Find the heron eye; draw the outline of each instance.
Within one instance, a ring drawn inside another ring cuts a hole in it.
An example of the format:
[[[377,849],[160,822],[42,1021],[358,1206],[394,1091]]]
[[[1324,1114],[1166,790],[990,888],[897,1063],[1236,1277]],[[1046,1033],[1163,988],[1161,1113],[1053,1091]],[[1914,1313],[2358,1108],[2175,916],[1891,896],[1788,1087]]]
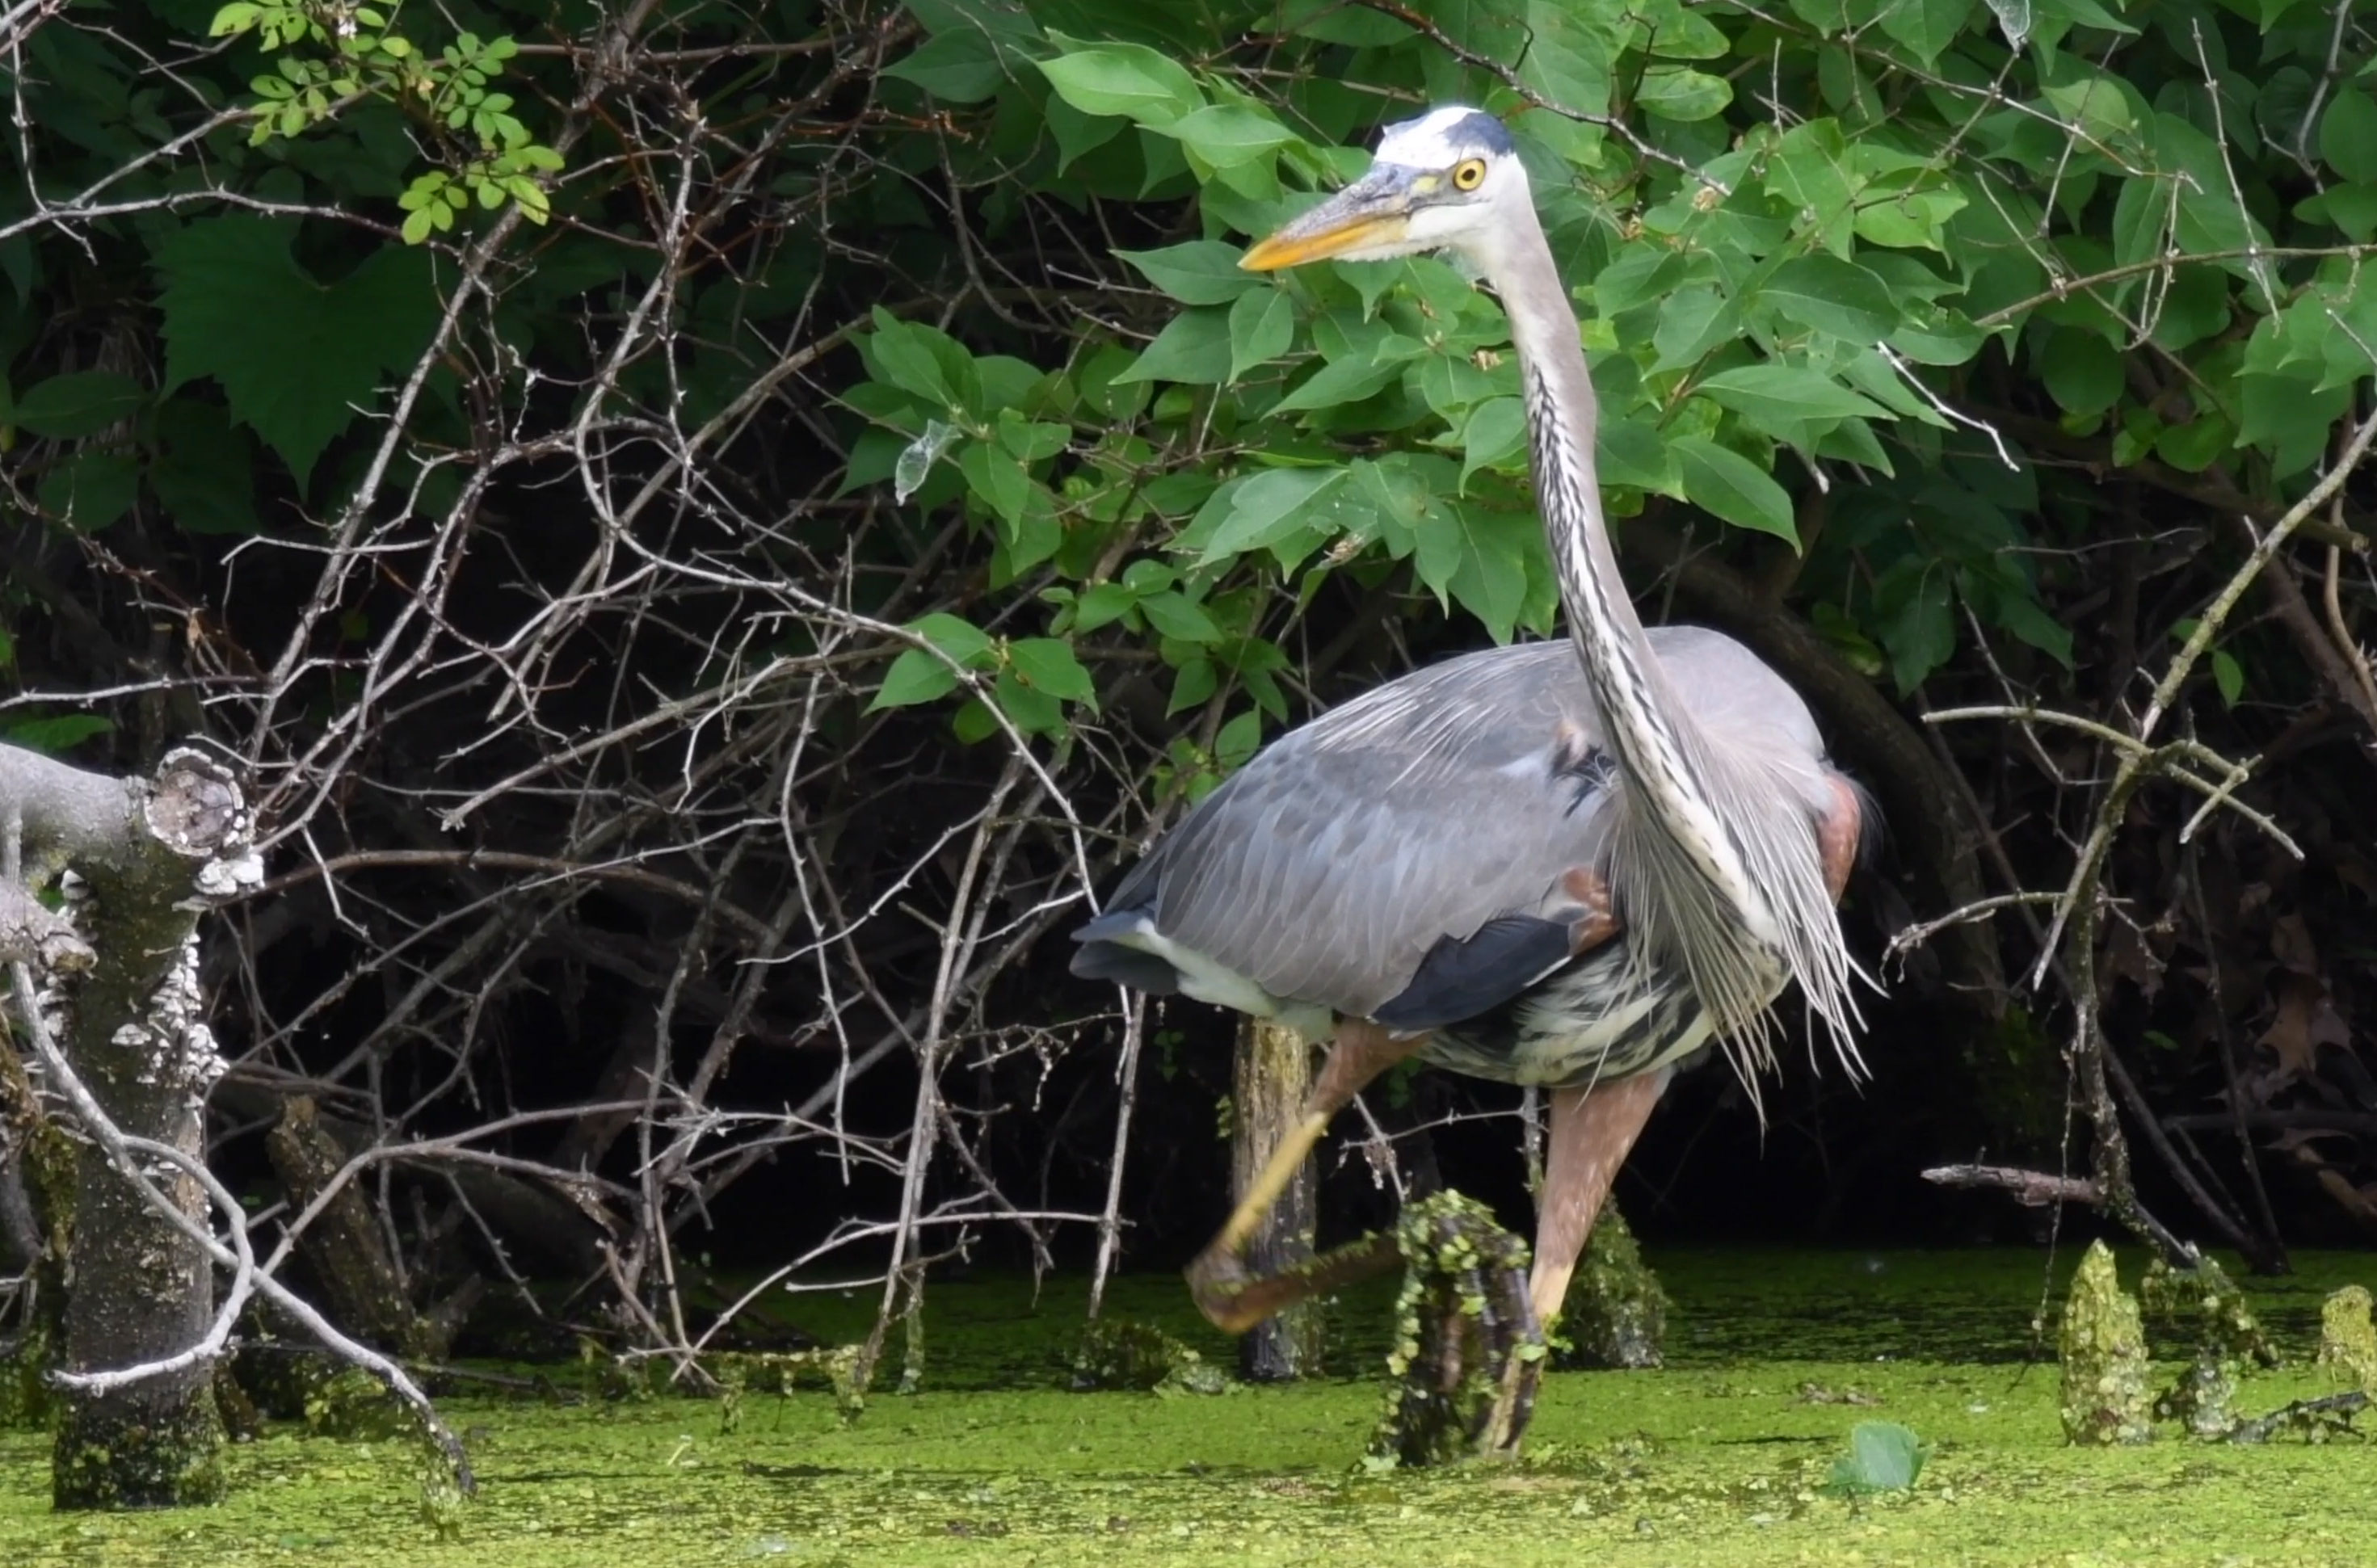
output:
[[[1475,191],[1483,184],[1487,169],[1483,160],[1471,158],[1456,165],[1451,173],[1452,182],[1456,188],[1464,192]]]

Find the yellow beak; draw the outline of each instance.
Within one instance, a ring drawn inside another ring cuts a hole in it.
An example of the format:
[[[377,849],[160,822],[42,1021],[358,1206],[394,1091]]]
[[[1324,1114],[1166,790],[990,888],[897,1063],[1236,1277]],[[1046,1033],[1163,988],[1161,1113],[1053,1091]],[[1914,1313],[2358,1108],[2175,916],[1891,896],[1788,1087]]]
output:
[[[1238,265],[1246,270],[1269,271],[1335,256],[1372,240],[1390,241],[1400,238],[1407,220],[1401,215],[1356,217],[1352,220],[1316,230],[1308,230],[1304,220],[1258,243],[1243,255]]]

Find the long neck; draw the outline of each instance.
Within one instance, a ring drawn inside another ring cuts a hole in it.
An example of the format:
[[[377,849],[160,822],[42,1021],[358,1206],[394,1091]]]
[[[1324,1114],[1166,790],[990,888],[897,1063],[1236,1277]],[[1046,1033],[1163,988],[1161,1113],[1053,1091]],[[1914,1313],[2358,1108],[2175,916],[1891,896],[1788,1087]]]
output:
[[[1629,813],[1640,831],[1654,837],[1666,869],[1694,873],[1759,937],[1773,942],[1772,917],[1738,848],[1712,802],[1709,748],[1690,713],[1678,702],[1619,576],[1603,513],[1595,458],[1597,409],[1573,311],[1532,207],[1506,240],[1489,278],[1505,303],[1522,367],[1538,503],[1571,637],[1600,712],[1607,741],[1626,781]]]

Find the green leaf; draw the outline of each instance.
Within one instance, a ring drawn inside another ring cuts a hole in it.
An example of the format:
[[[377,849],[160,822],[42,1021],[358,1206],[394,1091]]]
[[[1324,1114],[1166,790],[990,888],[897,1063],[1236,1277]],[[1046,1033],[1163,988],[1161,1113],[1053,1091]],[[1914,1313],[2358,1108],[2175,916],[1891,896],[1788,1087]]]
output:
[[[2377,104],[2357,87],[2340,83],[2333,100],[2322,115],[2319,130],[2320,156],[2346,180],[2358,184],[2377,183]]]
[[[1033,689],[1047,695],[1095,707],[1095,687],[1088,672],[1080,663],[1069,643],[1057,637],[1017,639],[1006,648],[1015,675]]]
[[[1236,555],[1283,540],[1306,526],[1308,514],[1348,477],[1345,468],[1271,469],[1249,478],[1232,493],[1229,511],[1204,546],[1203,558],[1210,561]]]
[[[1687,499],[1709,512],[1735,525],[1778,536],[1797,547],[1798,540],[1789,496],[1773,478],[1740,455],[1704,437],[1682,436],[1671,442]]]
[[[224,387],[233,415],[275,449],[304,486],[323,449],[354,420],[358,410],[376,407],[385,386],[413,368],[438,322],[439,303],[427,253],[395,245],[382,246],[338,281],[325,285],[299,267],[289,251],[298,226],[288,220],[229,214],[195,222],[160,243],[156,258],[166,283],[160,296],[167,350],[166,392],[197,376],[211,376]]]
[[[1118,583],[1107,582],[1093,585],[1083,590],[1075,601],[1071,629],[1085,634],[1121,619],[1138,601],[1138,596],[1128,587]]]
[[[1851,418],[1888,418],[1887,410],[1813,370],[1801,366],[1767,362],[1722,371],[1699,384],[1697,390],[1772,432],[1803,422]]]
[[[934,37],[880,73],[885,76],[912,82],[935,97],[950,102],[971,103],[992,98],[1009,78],[997,45],[987,31],[956,30]]]
[[[1229,379],[1231,360],[1229,313],[1210,307],[1192,310],[1172,320],[1128,369],[1111,378],[1115,384],[1159,380],[1199,385],[1217,385]]]
[[[44,473],[37,490],[37,500],[47,519],[79,533],[92,533],[109,527],[129,509],[137,497],[139,469],[125,457],[104,451],[84,449]]]
[[[1230,358],[1229,381],[1239,381],[1249,368],[1269,362],[1285,353],[1294,338],[1295,312],[1284,291],[1274,289],[1241,297],[1231,308],[1229,318]]]
[[[1898,0],[1883,8],[1880,20],[1883,32],[1909,49],[1926,67],[1935,62],[1963,28],[1974,0]]]
[[[69,373],[46,379],[31,386],[16,401],[12,422],[36,434],[55,439],[76,439],[90,436],[135,414],[148,401],[148,394],[129,377],[114,372],[94,370]]]
[[[959,466],[973,492],[1011,529],[1022,520],[1033,485],[1021,463],[1009,453],[987,442],[970,442],[961,454]]]
[[[1238,267],[1239,249],[1220,242],[1200,240],[1153,251],[1117,251],[1114,254],[1136,268],[1166,295],[1188,305],[1226,304],[1253,290],[1272,288],[1266,279]]]
[[[1475,406],[1463,430],[1464,457],[1461,479],[1464,487],[1473,473],[1480,468],[1499,466],[1504,460],[1524,449],[1527,433],[1523,405],[1518,398],[1493,398]]]
[[[85,740],[112,731],[117,727],[108,719],[91,715],[60,715],[55,717],[16,719],[0,726],[0,737],[8,743],[50,755],[60,754]]]
[[[1830,255],[1801,256],[1783,263],[1766,280],[1760,296],[1791,320],[1858,346],[1870,346],[1881,341],[1897,326],[1901,315],[1882,279],[1869,269]]]
[[[2233,708],[2242,695],[2245,678],[2242,667],[2233,656],[2225,650],[2216,648],[2211,651],[2210,659],[2215,683],[2225,707]]]
[[[866,712],[914,705],[942,697],[959,685],[958,676],[938,658],[923,649],[906,649],[894,659]]]
[[[1724,78],[1682,66],[1653,65],[1644,74],[1636,93],[1636,104],[1646,112],[1669,122],[1690,123],[1707,119],[1721,113],[1732,101],[1731,85]]]
[[[2084,417],[2101,413],[2119,400],[2124,386],[2120,354],[2113,345],[2094,332],[2060,326],[2052,330],[2039,356],[2038,371],[2048,391],[2069,414]]]
[[[1165,125],[1153,127],[1177,139],[1215,170],[1236,168],[1268,157],[1278,148],[1300,139],[1268,114],[1242,104],[1211,104]]]
[[[1258,710],[1250,710],[1229,719],[1215,735],[1214,757],[1224,770],[1234,771],[1250,758],[1260,746],[1261,715]]]
[[[1152,627],[1162,636],[1194,643],[1210,643],[1221,640],[1223,633],[1202,606],[1174,591],[1165,591],[1150,595],[1140,601],[1139,607]]]
[[[948,612],[935,612],[921,617],[911,624],[910,628],[950,658],[962,663],[976,664],[994,644],[988,636],[962,618]]]
[[[1368,398],[1400,377],[1404,367],[1394,360],[1380,362],[1350,358],[1331,362],[1273,405],[1274,413],[1331,409]]]
[[[1131,43],[1110,43],[1071,51],[1057,57],[1034,62],[1057,93],[1070,105],[1089,114],[1119,116],[1156,127],[1168,126],[1203,106],[1204,99],[1193,77],[1183,66],[1153,49]]]
[[[1910,1430],[1894,1422],[1867,1421],[1858,1423],[1851,1433],[1850,1454],[1835,1462],[1826,1490],[1837,1495],[1902,1491],[1912,1489],[1931,1450]]]
[[[260,529],[254,505],[254,451],[248,433],[231,425],[226,410],[213,404],[177,398],[157,410],[157,434],[162,451],[147,474],[151,488],[178,528],[190,534],[253,534]]]

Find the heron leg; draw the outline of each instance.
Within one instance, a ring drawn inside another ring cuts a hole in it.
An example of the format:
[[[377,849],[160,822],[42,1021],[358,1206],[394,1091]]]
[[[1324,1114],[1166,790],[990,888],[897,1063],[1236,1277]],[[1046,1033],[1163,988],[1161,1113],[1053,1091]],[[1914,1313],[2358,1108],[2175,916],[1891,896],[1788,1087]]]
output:
[[[1383,1071],[1418,1052],[1425,1038],[1395,1039],[1383,1027],[1363,1019],[1344,1019],[1296,1126],[1269,1158],[1215,1238],[1186,1272],[1193,1298],[1205,1317],[1228,1333],[1241,1333],[1294,1303],[1392,1266],[1399,1256],[1392,1237],[1367,1239],[1280,1275],[1258,1278],[1248,1272],[1243,1256],[1252,1236],[1336,1114]]]
[[[1664,1069],[1582,1087],[1554,1090],[1551,1095],[1544,1180],[1529,1291],[1537,1320],[1548,1328],[1559,1313],[1580,1255],[1619,1170],[1667,1085],[1672,1070]]]

